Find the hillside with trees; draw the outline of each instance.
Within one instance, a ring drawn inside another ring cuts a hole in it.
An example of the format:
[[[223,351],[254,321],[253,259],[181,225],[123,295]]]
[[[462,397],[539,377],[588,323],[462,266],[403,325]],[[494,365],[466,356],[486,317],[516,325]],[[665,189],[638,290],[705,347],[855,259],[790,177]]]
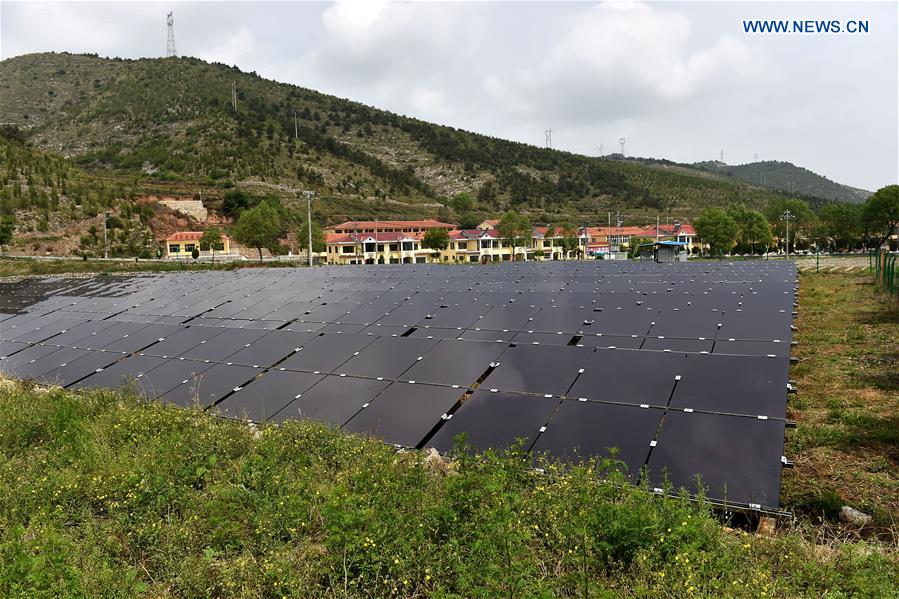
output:
[[[35,238],[27,252],[98,253],[98,215],[110,209],[116,230],[113,246],[122,255],[147,255],[157,236],[173,229],[198,226],[188,218],[177,216],[153,199],[161,196],[199,199],[225,226],[236,225],[240,212],[266,202],[280,213],[282,242],[296,245],[296,228],[306,209],[301,190],[314,190],[313,220],[321,225],[352,219],[381,218],[438,218],[469,226],[514,209],[536,224],[606,223],[608,212],[620,212],[625,224],[646,224],[662,213],[672,220],[694,219],[705,209],[739,204],[756,211],[787,200],[789,195],[730,176],[661,160],[595,158],[509,141],[421,121],[293,85],[275,82],[225,65],[188,58],[126,60],[85,55],[47,53],[16,57],[0,62],[0,118],[4,121],[2,197],[5,213],[17,219],[17,239]],[[819,196],[804,197],[815,210],[828,202]]]
[[[785,161],[764,161],[738,165],[730,165],[717,161],[696,163],[692,166],[710,172],[723,175],[794,195],[813,197],[840,202],[862,204],[873,192],[840,184],[806,169]]]

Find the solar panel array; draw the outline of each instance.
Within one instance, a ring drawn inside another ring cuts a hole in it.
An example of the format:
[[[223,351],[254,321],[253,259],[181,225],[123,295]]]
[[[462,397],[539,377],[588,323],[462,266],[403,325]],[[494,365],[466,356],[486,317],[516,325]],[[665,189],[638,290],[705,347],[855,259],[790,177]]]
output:
[[[224,416],[272,422],[311,418],[399,445],[448,450],[461,432],[473,448],[502,447],[522,437],[528,449],[569,461],[606,453],[613,446],[633,477],[645,467],[652,486],[662,487],[664,479],[695,492],[698,473],[709,498],[740,507],[776,509],[779,502],[796,272],[792,263],[770,262],[657,264],[601,262],[499,264],[488,267],[417,265],[306,269],[252,269],[119,277],[31,279],[0,285],[0,371],[10,376],[75,388],[113,388],[129,384],[145,396],[185,406],[200,405]]]

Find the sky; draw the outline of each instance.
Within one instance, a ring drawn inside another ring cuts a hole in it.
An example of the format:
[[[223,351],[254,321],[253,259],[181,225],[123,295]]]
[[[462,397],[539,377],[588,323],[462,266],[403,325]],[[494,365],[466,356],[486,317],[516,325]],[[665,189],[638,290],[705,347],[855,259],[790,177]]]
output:
[[[687,162],[723,159],[731,165],[768,159],[790,161],[841,183],[872,190],[899,182],[899,2],[652,2],[630,1],[574,2],[384,2],[377,0],[334,2],[10,2],[0,1],[0,58],[45,51],[85,52],[130,58],[165,56],[167,11],[173,11],[178,54],[233,65],[271,79],[296,84],[425,120],[542,146],[551,128],[553,148],[590,155],[620,151],[619,139],[625,137],[625,154]],[[868,20],[868,34],[745,34],[743,19]]]

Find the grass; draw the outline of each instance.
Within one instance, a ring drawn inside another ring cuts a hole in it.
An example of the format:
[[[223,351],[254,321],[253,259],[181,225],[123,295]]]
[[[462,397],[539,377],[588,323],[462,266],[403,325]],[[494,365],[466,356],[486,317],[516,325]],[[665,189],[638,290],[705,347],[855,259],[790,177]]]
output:
[[[126,273],[169,272],[209,270],[232,270],[240,268],[267,267],[290,267],[305,266],[300,262],[268,262],[260,263],[252,260],[210,263],[206,262],[152,261],[138,261],[131,259],[98,261],[94,260],[82,261],[78,260],[8,259],[0,259],[0,277],[29,276],[37,276],[61,274],[103,274]]]
[[[77,393],[0,380],[0,595],[7,597],[559,597],[796,597],[899,596],[899,553],[882,543],[831,540],[816,546],[805,528],[786,530],[770,538],[724,528],[705,506],[682,499],[663,499],[637,487],[599,482],[602,477],[622,483],[611,459],[563,471],[548,464],[544,475],[532,470],[530,460],[516,451],[469,456],[461,452],[449,463],[428,460],[420,451],[399,452],[378,442],[301,421],[261,429],[191,410],[140,401],[126,394],[103,391]]]
[[[792,376],[797,381],[798,393],[789,401],[789,417],[798,420],[798,428],[788,432],[786,452],[796,463],[796,469],[785,471],[783,503],[815,519],[833,519],[835,509],[847,504],[873,515],[877,526],[872,530],[894,544],[899,543],[899,342],[899,304],[891,296],[876,291],[868,274],[802,274],[800,281],[797,344],[792,353],[801,360],[793,369]]]

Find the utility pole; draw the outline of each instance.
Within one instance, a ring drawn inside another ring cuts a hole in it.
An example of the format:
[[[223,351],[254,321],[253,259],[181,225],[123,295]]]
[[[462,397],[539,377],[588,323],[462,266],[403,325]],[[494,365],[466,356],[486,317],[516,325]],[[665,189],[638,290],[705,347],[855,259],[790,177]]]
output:
[[[104,221],[103,225],[104,245],[104,259],[108,259],[108,239],[107,235],[108,221],[108,210],[104,210]]]
[[[784,220],[786,224],[786,256],[788,260],[790,256],[790,249],[789,224],[790,220],[794,218],[793,213],[788,209],[784,211],[781,217],[781,220]]]
[[[313,266],[312,249],[313,248],[312,239],[311,204],[314,195],[314,191],[306,191],[305,193],[307,201],[307,248],[308,266]]]
[[[298,126],[297,115],[296,111],[294,111],[295,131],[295,139],[298,139]]]
[[[657,215],[656,234],[656,242],[658,242],[660,237],[659,224],[659,215]]]
[[[237,111],[237,105],[236,86],[236,82],[232,80],[231,85],[232,104],[235,114]]]

